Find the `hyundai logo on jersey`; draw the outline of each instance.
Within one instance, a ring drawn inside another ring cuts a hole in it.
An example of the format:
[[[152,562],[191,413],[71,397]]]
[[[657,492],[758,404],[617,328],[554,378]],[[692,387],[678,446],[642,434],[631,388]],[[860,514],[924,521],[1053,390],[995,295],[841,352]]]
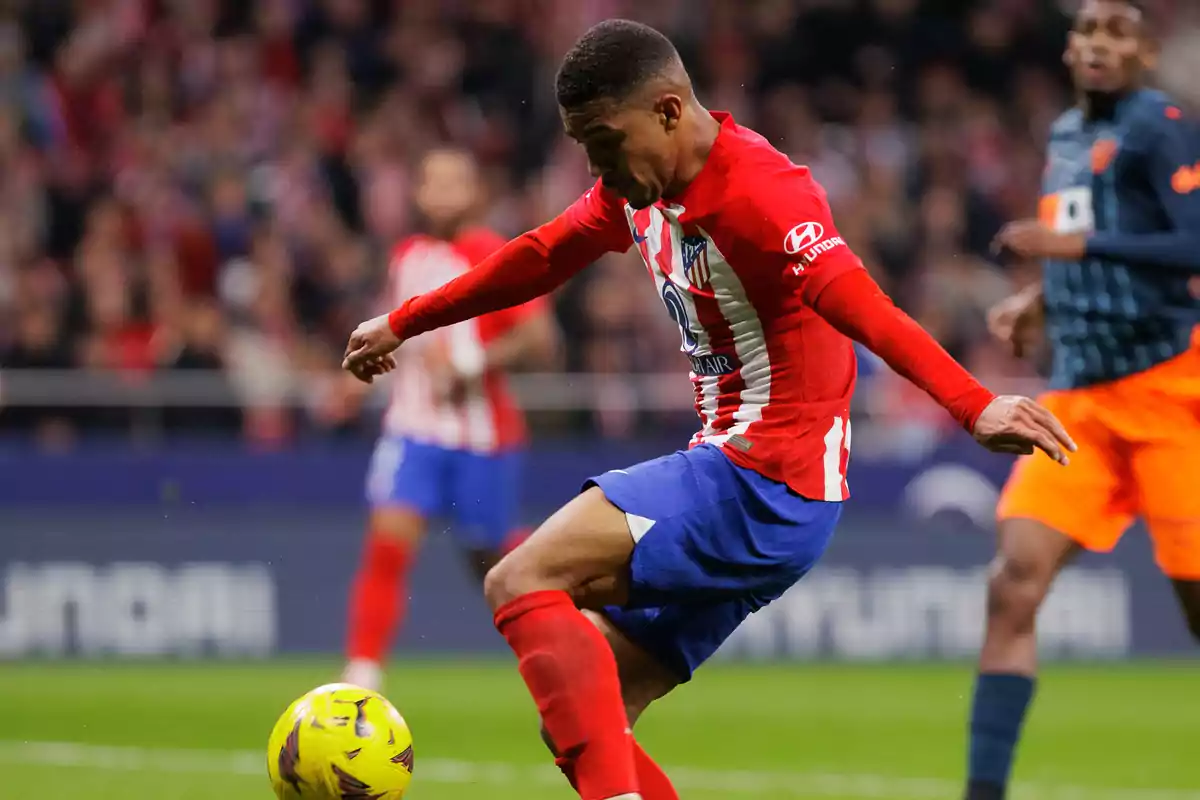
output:
[[[824,238],[824,230],[822,224],[815,222],[806,222],[793,227],[785,237],[784,248],[785,252],[791,255],[795,255],[806,249],[814,246]]]

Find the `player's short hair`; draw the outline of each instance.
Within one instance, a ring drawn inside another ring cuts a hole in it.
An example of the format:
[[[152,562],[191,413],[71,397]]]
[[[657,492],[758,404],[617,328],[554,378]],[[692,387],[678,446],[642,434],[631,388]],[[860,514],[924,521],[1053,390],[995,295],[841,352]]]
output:
[[[650,80],[661,75],[681,61],[677,50],[667,37],[652,27],[626,19],[610,19],[595,25],[576,42],[564,58],[556,76],[556,96],[561,107],[573,109],[601,99],[622,102]]]

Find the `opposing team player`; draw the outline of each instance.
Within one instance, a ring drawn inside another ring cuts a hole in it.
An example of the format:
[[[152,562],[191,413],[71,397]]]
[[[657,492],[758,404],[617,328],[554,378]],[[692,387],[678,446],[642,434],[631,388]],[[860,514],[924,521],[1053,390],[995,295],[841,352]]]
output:
[[[928,391],[984,445],[1007,453],[1041,447],[1062,462],[1073,445],[1051,415],[1029,399],[995,396],[972,378],[882,293],[836,231],[823,191],[808,173],[725,113],[711,113],[699,103],[675,48],[659,32],[638,23],[611,20],[594,27],[572,47],[557,75],[557,97],[568,134],[584,146],[597,183],[559,217],[509,243],[468,275],[361,326],[350,338],[344,366],[365,380],[392,368],[391,350],[420,333],[528,300],[553,289],[605,253],[637,247],[668,314],[677,322],[691,371],[701,428],[686,451],[597,477],[488,574],[484,589],[498,628],[513,649],[559,765],[584,800],[677,797],[667,778],[632,739],[630,725],[648,704],[691,676],[748,614],[777,598],[806,573],[823,553],[848,493],[849,408],[856,372],[851,339],[858,339]]]
[[[1039,338],[1043,321],[1052,353],[1051,391],[1042,401],[1077,437],[1081,451],[1064,470],[1035,455],[1018,462],[999,505],[998,557],[988,586],[987,625],[971,715],[968,799],[991,800],[1003,797],[1018,736],[1034,690],[1037,610],[1060,569],[1080,550],[1110,551],[1136,516],[1148,523],[1160,568],[1171,578],[1193,634],[1200,637],[1200,355],[1192,330],[1200,318],[1200,303],[1188,283],[1200,274],[1200,129],[1162,94],[1142,88],[1142,77],[1156,53],[1141,5],[1127,0],[1086,0],[1077,13],[1066,54],[1078,95],[1078,105],[1055,122],[1050,139],[1040,219],[1013,223],[1002,231],[997,242],[1024,257],[1044,259],[1042,282],[996,309],[991,320],[997,334],[1020,350]]]
[[[409,569],[430,518],[446,518],[480,579],[505,551],[517,526],[518,487],[525,434],[524,417],[506,388],[505,369],[548,359],[556,344],[555,328],[538,301],[454,325],[402,351],[389,407],[369,471],[367,493],[372,510],[363,554],[350,599],[346,681],[377,690],[381,688],[383,659],[405,608]],[[481,196],[479,173],[470,153],[441,148],[424,156],[414,201],[425,231],[402,242],[394,251],[390,269],[390,306],[436,288],[471,269],[505,242],[494,233],[471,224]]]

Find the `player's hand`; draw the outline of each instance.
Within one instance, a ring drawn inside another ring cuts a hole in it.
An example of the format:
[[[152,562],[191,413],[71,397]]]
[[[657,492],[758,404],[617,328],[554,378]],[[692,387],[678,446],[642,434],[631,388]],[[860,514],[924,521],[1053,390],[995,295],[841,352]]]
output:
[[[383,315],[360,324],[350,336],[345,353],[342,368],[364,383],[371,383],[374,378],[392,371],[396,366],[395,358],[391,354],[400,346],[401,341],[390,328],[387,315]]]
[[[1036,286],[1007,298],[994,306],[989,311],[987,321],[989,331],[998,340],[1008,345],[1016,358],[1024,358],[1036,345],[1040,338],[1044,324],[1044,305],[1040,286]]]
[[[1057,462],[1064,465],[1069,463],[1068,453],[1077,451],[1077,446],[1058,420],[1048,410],[1029,398],[1017,396],[1000,396],[991,402],[977,420],[972,433],[976,441],[993,452],[1026,455],[1040,449]]]
[[[993,240],[992,249],[998,255],[1007,251],[1023,258],[1034,259],[1048,258],[1066,260],[1078,260],[1084,258],[1086,251],[1086,238],[1084,234],[1069,234],[1057,232],[1035,220],[1022,220],[1006,224]]]

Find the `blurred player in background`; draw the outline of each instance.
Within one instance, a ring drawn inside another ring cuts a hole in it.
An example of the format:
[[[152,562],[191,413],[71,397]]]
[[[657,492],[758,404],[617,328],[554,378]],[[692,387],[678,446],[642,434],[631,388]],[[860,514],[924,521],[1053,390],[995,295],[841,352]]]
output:
[[[987,623],[970,725],[969,800],[995,800],[1004,796],[1016,744],[1034,689],[1037,611],[1058,572],[1082,549],[1108,552],[1137,517],[1145,519],[1153,539],[1157,563],[1173,582],[1191,631],[1200,638],[1200,353],[1194,336],[1200,305],[1200,127],[1162,93],[1142,88],[1143,76],[1157,54],[1143,7],[1128,0],[1085,0],[1077,14],[1066,54],[1080,102],[1052,126],[1039,219],[1012,223],[1001,232],[997,244],[1021,257],[1044,260],[1043,281],[992,311],[992,329],[1020,355],[1045,332],[1052,350],[1051,391],[1042,400],[1078,440],[1080,450],[1065,470],[1036,454],[1018,462],[999,504],[998,556],[988,586]]]
[[[371,510],[363,555],[350,598],[347,664],[343,678],[349,682],[372,689],[381,689],[383,661],[403,613],[408,594],[408,571],[431,518],[448,518],[475,574],[482,578],[512,544],[517,525],[520,467],[526,436],[524,417],[507,389],[505,370],[549,361],[556,349],[557,332],[542,303],[536,301],[446,328],[401,352],[381,436],[370,465],[366,489]],[[388,306],[435,289],[471,269],[505,242],[494,233],[472,225],[482,197],[481,180],[473,156],[463,151],[442,148],[424,156],[414,202],[426,230],[395,247],[390,266]]]
[[[824,551],[848,494],[845,478],[850,442],[849,408],[856,375],[852,338],[861,341],[926,390],[984,445],[1007,452],[1025,452],[1037,444],[1064,462],[1072,443],[1050,414],[1026,398],[995,398],[882,293],[836,230],[822,187],[760,136],[700,104],[677,51],[662,34],[644,25],[615,19],[592,28],[569,52],[557,76],[557,98],[568,134],[584,146],[597,183],[558,218],[514,240],[465,276],[360,327],[350,338],[345,366],[366,381],[392,368],[395,347],[421,333],[518,304],[549,292],[607,252],[638,248],[665,309],[679,328],[702,424],[689,450],[598,476],[487,575],[484,592],[541,714],[545,735],[563,772],[584,800],[672,800],[678,796],[664,773],[632,739],[630,727],[647,705],[687,680],[750,613],[774,600],[808,572]]]

